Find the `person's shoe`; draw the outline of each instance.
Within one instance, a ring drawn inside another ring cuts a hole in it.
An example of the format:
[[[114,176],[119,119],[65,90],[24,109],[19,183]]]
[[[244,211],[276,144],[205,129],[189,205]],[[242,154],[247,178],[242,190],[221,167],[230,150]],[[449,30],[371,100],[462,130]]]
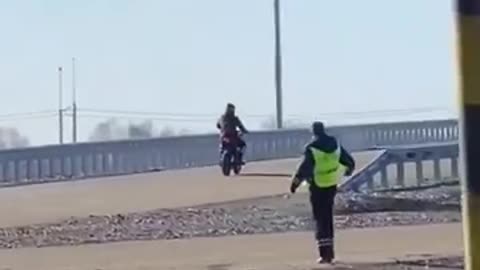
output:
[[[318,260],[317,258],[317,263],[320,264],[333,264],[333,259],[329,258],[319,258]]]
[[[242,166],[246,164],[246,163],[244,159],[243,154],[241,154],[240,153],[239,158],[240,163]]]

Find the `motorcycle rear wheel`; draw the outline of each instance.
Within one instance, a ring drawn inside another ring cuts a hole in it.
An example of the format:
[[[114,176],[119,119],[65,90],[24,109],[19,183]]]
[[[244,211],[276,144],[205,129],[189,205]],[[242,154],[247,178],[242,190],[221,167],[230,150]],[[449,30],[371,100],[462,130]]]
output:
[[[224,176],[230,176],[231,169],[232,169],[231,159],[231,155],[228,151],[224,153],[223,152],[222,159],[222,172]]]

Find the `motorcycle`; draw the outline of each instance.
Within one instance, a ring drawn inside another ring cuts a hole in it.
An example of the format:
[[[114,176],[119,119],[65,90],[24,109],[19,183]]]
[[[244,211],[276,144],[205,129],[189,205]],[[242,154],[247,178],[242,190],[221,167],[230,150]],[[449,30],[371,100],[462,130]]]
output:
[[[222,172],[225,176],[230,176],[232,170],[236,176],[237,175],[240,174],[243,165],[241,159],[240,155],[242,150],[238,147],[237,138],[229,136],[222,136],[221,143],[220,164]],[[242,134],[237,135],[240,137]]]

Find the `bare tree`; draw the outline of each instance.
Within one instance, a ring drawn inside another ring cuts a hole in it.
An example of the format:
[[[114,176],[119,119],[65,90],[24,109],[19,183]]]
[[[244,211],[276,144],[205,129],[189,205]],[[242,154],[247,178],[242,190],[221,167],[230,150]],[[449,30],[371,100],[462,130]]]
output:
[[[19,131],[15,128],[4,127],[0,127],[0,149],[18,148],[23,147],[27,147],[30,145],[29,141],[27,137],[21,135]]]
[[[184,128],[182,129],[180,129],[177,133],[177,135],[188,135],[192,134],[192,131],[188,129]]]
[[[123,139],[128,137],[126,131],[122,125],[118,123],[116,119],[112,118],[98,124],[97,125],[94,129],[89,138],[90,141],[106,141],[110,140]]]
[[[136,124],[130,123],[128,127],[128,138],[137,139],[141,139],[152,138],[153,136],[153,123],[150,121],[145,121],[145,122],[138,124]]]
[[[174,129],[168,126],[166,126],[160,131],[159,136],[162,137],[168,137],[175,136],[175,132]]]
[[[270,117],[262,122],[261,121],[260,127],[261,129],[266,130],[271,130],[276,129],[276,119],[274,116],[270,116]],[[308,126],[308,125],[303,122],[290,119],[288,120],[289,119],[285,120],[283,124],[284,128],[304,128]]]
[[[103,141],[125,139],[139,139],[150,138],[154,136],[154,130],[153,125],[151,121],[146,121],[138,124],[132,123],[127,124],[127,125],[119,123],[116,119],[112,118],[98,124],[94,129],[89,138],[90,141]]]
[[[304,128],[308,127],[308,124],[304,122],[296,120],[289,119],[291,120],[286,120],[284,125],[285,127],[293,129]]]
[[[90,133],[89,140],[92,141],[103,141],[112,139],[112,126],[115,125],[115,119],[110,119],[108,120],[100,123],[96,126],[91,134]]]
[[[267,130],[271,130],[276,128],[276,118],[274,116],[270,116],[269,118],[261,122],[260,127],[262,129]]]

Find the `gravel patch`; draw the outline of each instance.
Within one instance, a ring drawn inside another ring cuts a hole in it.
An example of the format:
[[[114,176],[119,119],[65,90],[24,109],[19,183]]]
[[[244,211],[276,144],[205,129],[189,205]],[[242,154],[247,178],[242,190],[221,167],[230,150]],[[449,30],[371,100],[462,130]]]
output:
[[[140,240],[181,239],[196,237],[214,237],[236,235],[312,230],[313,226],[308,198],[308,194],[296,194],[287,199],[283,196],[277,196],[187,208],[169,209],[161,209],[147,212],[78,218],[71,218],[62,222],[0,229],[0,248],[43,247]],[[419,191],[387,192],[364,194],[341,193],[337,196],[336,213],[336,227],[340,229],[374,227],[398,225],[415,225],[437,223],[457,222],[461,221],[460,210],[460,192],[458,187],[440,187],[432,189]]]
[[[453,270],[464,269],[464,258],[460,256],[444,257],[427,256],[423,259],[413,260],[406,260],[398,261],[394,263],[376,264],[362,264],[347,266],[343,266],[340,264],[336,266],[332,268],[334,269],[367,270],[422,270],[426,269],[441,270]],[[320,269],[325,269],[323,268],[317,268]]]

